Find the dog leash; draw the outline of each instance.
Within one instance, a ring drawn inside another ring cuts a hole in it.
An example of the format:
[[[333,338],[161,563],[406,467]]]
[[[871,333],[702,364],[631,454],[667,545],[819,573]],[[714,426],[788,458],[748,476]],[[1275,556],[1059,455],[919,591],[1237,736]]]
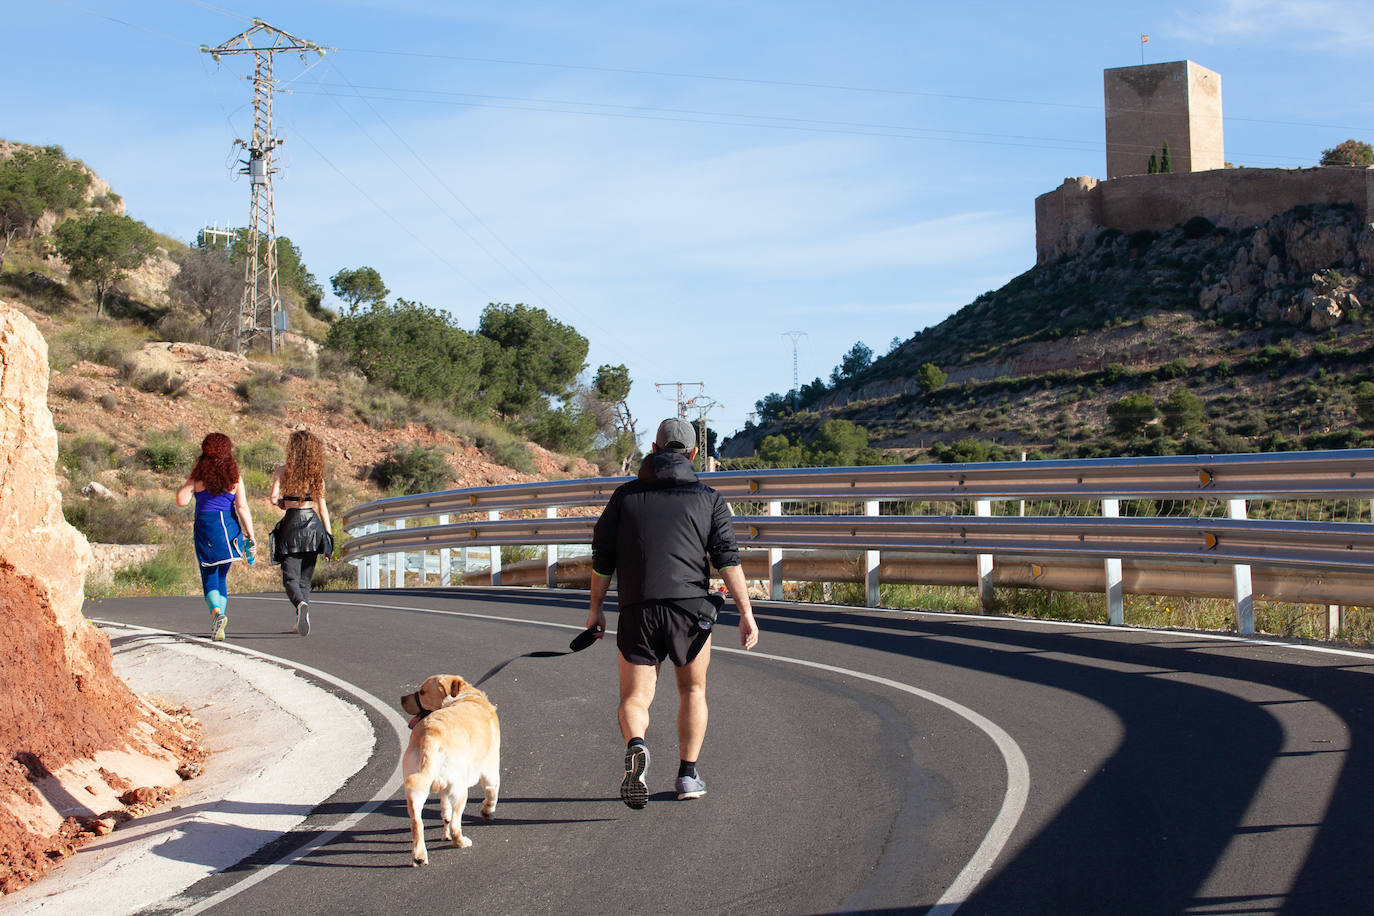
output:
[[[477,688],[512,662],[522,658],[543,658],[558,657],[579,652],[595,643],[602,633],[604,628],[594,626],[582,631],[570,641],[568,650],[559,651],[551,650],[540,650],[521,654],[500,663],[488,671],[471,685]]]

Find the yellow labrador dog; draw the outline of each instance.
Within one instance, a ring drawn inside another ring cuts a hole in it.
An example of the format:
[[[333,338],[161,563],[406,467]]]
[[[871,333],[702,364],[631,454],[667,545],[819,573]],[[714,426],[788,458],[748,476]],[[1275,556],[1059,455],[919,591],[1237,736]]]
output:
[[[461,816],[469,788],[480,781],[485,794],[480,814],[489,819],[496,809],[499,787],[500,726],[495,707],[483,692],[457,676],[438,675],[427,678],[419,690],[402,698],[401,707],[411,715],[411,734],[403,759],[404,788],[413,837],[412,864],[420,867],[428,862],[421,817],[424,805],[431,791],[440,796],[445,839],[464,849],[472,844],[461,832]]]

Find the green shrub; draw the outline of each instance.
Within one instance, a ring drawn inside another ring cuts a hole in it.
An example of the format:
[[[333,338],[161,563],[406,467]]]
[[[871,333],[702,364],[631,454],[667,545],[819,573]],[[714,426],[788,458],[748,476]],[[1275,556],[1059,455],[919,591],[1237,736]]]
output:
[[[1107,413],[1112,422],[1115,431],[1124,435],[1130,435],[1141,430],[1159,415],[1152,396],[1144,392],[1138,392],[1122,398],[1107,408]]]
[[[187,379],[179,374],[164,370],[139,374],[135,380],[135,386],[141,391],[153,393],[177,399],[187,393]]]
[[[389,455],[374,465],[370,477],[386,490],[401,493],[431,492],[446,489],[453,477],[444,452],[438,448],[416,445],[393,447]]]
[[[1203,401],[1187,389],[1180,388],[1174,391],[1162,404],[1163,422],[1168,431],[1175,434],[1195,431],[1201,425],[1204,409]]]
[[[258,370],[235,386],[236,393],[244,399],[246,409],[251,413],[261,415],[271,415],[280,414],[284,409],[288,400],[288,394],[282,385],[279,373],[272,370]]]
[[[596,420],[590,411],[566,407],[561,409],[544,411],[527,425],[527,433],[533,441],[551,450],[574,454],[582,454],[590,449],[597,433]]]
[[[522,443],[512,440],[490,443],[482,448],[483,452],[492,460],[514,470],[524,473],[533,474],[536,470],[533,460],[528,451]]]
[[[1013,450],[988,440],[969,437],[947,445],[939,441],[930,448],[931,456],[943,463],[959,463],[1001,461],[1010,460],[1015,457]]]
[[[271,475],[256,468],[244,467],[240,466],[240,472],[245,488],[249,494],[257,493],[266,494],[270,492],[271,482]]]
[[[193,564],[173,550],[162,550],[150,559],[136,566],[116,572],[113,578],[115,587],[151,595],[177,595],[187,593]]]
[[[154,498],[144,496],[126,500],[95,498],[87,499],[75,498],[64,503],[63,512],[66,521],[85,535],[89,541],[96,543],[141,544],[154,542],[157,536],[154,521],[165,507]]]
[[[1184,223],[1182,229],[1184,238],[1192,240],[1201,238],[1213,232],[1216,225],[1210,220],[1202,216],[1195,216]]]
[[[115,461],[116,447],[112,442],[98,435],[90,434],[59,440],[59,464],[69,471],[80,471],[88,476],[114,466]]]
[[[237,461],[241,469],[253,469],[270,475],[285,462],[285,450],[273,440],[267,439],[253,443],[238,450]]]
[[[117,368],[141,348],[147,339],[145,333],[109,319],[99,320],[87,317],[74,322],[48,337],[50,368],[63,372],[81,359]]]
[[[144,446],[137,450],[136,457],[154,471],[163,472],[183,468],[189,471],[191,463],[197,453],[196,448],[187,438],[186,431],[179,429],[171,431],[152,431],[146,437]]]
[[[80,381],[73,381],[63,386],[54,388],[52,392],[75,402],[83,402],[89,399],[90,393]]]
[[[1374,382],[1365,381],[1357,385],[1353,395],[1356,409],[1362,421],[1368,424],[1374,425]]]

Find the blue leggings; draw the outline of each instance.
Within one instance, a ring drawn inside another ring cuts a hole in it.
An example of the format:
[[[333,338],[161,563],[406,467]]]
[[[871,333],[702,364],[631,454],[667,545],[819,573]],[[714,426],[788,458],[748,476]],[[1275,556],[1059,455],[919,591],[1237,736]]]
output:
[[[227,575],[231,563],[224,563],[219,565],[209,566],[201,565],[200,570],[205,601],[213,614],[223,613],[227,605]]]

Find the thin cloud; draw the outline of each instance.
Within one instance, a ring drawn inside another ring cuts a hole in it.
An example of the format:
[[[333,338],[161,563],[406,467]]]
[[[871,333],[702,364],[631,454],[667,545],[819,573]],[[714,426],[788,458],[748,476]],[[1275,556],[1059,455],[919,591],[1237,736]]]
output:
[[[1289,46],[1312,50],[1367,53],[1374,40],[1374,4],[1343,2],[1332,0],[1223,0],[1216,9],[1198,14],[1181,15],[1187,39],[1213,43],[1235,40],[1280,42]]]

